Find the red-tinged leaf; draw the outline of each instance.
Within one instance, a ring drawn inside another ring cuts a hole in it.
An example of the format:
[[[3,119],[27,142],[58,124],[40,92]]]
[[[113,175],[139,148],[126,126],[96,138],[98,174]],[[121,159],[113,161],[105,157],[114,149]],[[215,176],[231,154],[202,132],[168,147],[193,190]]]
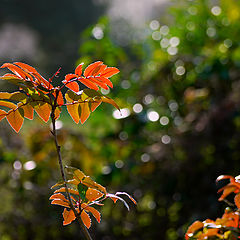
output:
[[[78,75],[74,74],[68,74],[64,77],[66,78],[62,81],[65,85],[66,84],[70,81],[76,78],[77,81]]]
[[[106,77],[107,78],[111,77],[116,74],[120,72],[117,68],[113,67],[110,67],[106,68],[103,72],[102,70],[101,77]]]
[[[19,77],[23,79],[26,79],[28,74],[19,67],[13,64],[9,63],[5,63],[0,67],[3,68],[7,68]],[[32,81],[32,76],[31,79]]]
[[[192,225],[190,225],[186,233],[185,237],[187,236],[186,240],[187,239],[188,239],[189,236],[188,235],[192,234],[204,227],[204,224],[203,223],[199,221],[195,221]]]
[[[11,109],[15,109],[18,107],[13,103],[12,102],[2,101],[0,99],[0,106],[6,107]]]
[[[103,64],[101,65],[100,65],[96,68],[95,69],[92,73],[92,76],[96,76],[102,73],[107,67],[108,66]]]
[[[66,191],[65,187],[62,187],[54,191],[54,193],[66,192]],[[68,188],[69,193],[77,195],[79,195],[78,191],[75,190],[71,188]]]
[[[233,176],[227,175],[220,175],[216,180],[217,182],[224,179],[229,179],[233,181],[235,180]]]
[[[86,199],[90,202],[91,202],[95,201],[104,196],[105,195],[101,192],[95,189],[89,188],[88,188],[86,192]]]
[[[235,196],[234,200],[235,204],[239,210],[240,208],[240,193],[239,193]]]
[[[104,83],[98,80],[93,77],[90,77],[87,79],[92,80],[90,81],[97,85],[101,87],[106,90],[108,90],[109,89],[107,85]]]
[[[63,225],[67,225],[69,224],[76,219],[75,215],[73,211],[74,210],[69,210],[69,211],[65,208],[63,212],[63,219],[64,217]]]
[[[90,108],[92,112],[96,110],[95,109],[102,103],[102,101],[96,102],[98,101],[94,102],[91,102],[90,104]]]
[[[50,200],[56,199],[60,199],[66,202],[68,202],[68,201],[63,194],[59,193],[55,193],[57,194],[53,194],[49,199]]]
[[[120,109],[116,102],[112,99],[105,96],[104,95],[101,99],[103,103],[104,102],[108,103],[112,105],[117,109],[120,111]]]
[[[101,220],[101,215],[99,211],[94,208],[89,206],[85,203],[84,203],[80,206],[86,211],[91,212],[91,213],[95,218],[98,222],[99,224]]]
[[[75,70],[75,74],[79,76],[83,75],[82,74],[82,69],[83,63],[82,63],[78,65]]]
[[[93,83],[89,80],[85,78],[79,78],[78,80],[83,84],[91,89],[98,90],[99,89],[97,85]]]
[[[79,103],[79,108],[81,109],[80,114],[80,120],[82,124],[87,120],[90,114],[89,103],[87,102],[83,102],[85,103]]]
[[[64,102],[63,96],[61,91],[58,92],[57,102],[59,106],[61,106],[65,103]],[[56,99],[56,92],[54,92],[53,95]]]
[[[26,72],[27,72],[32,75],[37,79],[38,84],[42,84],[41,83],[45,86],[43,87],[51,89],[54,87],[49,83],[51,82],[48,81],[38,73],[36,69],[29,65],[21,62],[14,62],[14,64],[20,67]]]
[[[22,78],[14,74],[8,73],[0,77],[0,79],[5,80],[12,79],[12,80],[16,79],[17,80],[21,80]]]
[[[71,90],[75,92],[79,92],[80,88],[79,90],[79,86],[77,82],[71,82],[66,84],[65,83],[66,87],[67,87]]]
[[[51,203],[51,204],[58,205],[66,207],[70,208],[68,207],[70,207],[68,203],[69,202],[66,202],[60,199],[54,199]]]
[[[80,120],[79,111],[79,104],[77,103],[68,103],[67,106],[67,110],[69,114],[72,118],[74,121],[74,122],[78,124]]]
[[[18,109],[14,110],[10,110],[10,111],[6,117],[8,121],[8,122],[14,130],[18,133],[20,130],[23,124],[24,118],[20,113]]]
[[[40,104],[34,107],[34,109],[42,120],[45,122],[48,122],[51,112],[51,108],[48,103],[44,103],[46,104],[40,105]]]
[[[85,226],[89,229],[91,225],[91,220],[88,214],[83,210],[81,213],[81,218]]]
[[[33,120],[34,114],[34,110],[32,106],[28,104],[27,105],[21,106],[21,110],[22,108],[24,112],[24,117],[29,119],[32,120]]]
[[[113,84],[112,83],[108,78],[104,77],[100,77],[102,76],[98,77],[95,77],[96,79],[101,81],[106,84],[110,87],[113,88]]]
[[[98,68],[98,66],[103,64],[103,62],[99,61],[96,62],[91,64],[86,68],[84,72],[84,76],[87,77],[92,75],[92,73],[97,66]]]

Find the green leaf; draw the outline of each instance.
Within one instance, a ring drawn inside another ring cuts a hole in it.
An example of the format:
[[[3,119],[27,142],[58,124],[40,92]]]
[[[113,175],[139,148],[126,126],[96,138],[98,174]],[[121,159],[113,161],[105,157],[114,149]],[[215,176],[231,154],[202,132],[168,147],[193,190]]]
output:
[[[78,186],[77,186],[80,197],[84,203],[85,202],[87,201],[86,196],[86,192],[88,188],[88,187],[80,183],[79,182]]]

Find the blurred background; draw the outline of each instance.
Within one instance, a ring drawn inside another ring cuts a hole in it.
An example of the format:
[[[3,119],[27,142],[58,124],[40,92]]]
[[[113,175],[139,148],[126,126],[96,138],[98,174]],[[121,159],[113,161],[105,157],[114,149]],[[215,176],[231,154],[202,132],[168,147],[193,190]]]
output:
[[[107,65],[118,67],[122,72],[113,78],[114,87],[111,92],[101,91],[117,101],[122,110],[122,116],[110,106],[102,104],[91,116],[83,126],[74,124],[66,111],[59,123],[59,141],[62,146],[64,163],[79,168],[106,187],[109,192],[125,191],[132,195],[139,203],[136,207],[132,205],[129,213],[120,202],[114,205],[111,200],[107,200],[104,206],[99,208],[102,213],[102,221],[98,225],[93,218],[93,225],[90,231],[94,239],[110,240],[121,239],[157,239],[176,240],[183,239],[187,227],[195,220],[214,219],[221,215],[226,205],[217,201],[218,197],[215,180],[220,174],[238,175],[240,165],[240,2],[236,0],[180,0],[176,1],[158,0],[94,0],[90,1],[70,0],[35,1],[21,0],[1,0],[0,17],[0,54],[1,64],[5,62],[22,61],[36,67],[41,74],[48,78],[61,66],[60,81],[80,63],[88,64],[97,60],[103,60]],[[25,121],[24,127],[17,136],[4,119],[0,124],[0,240],[80,239],[78,224],[74,223],[69,226],[62,227],[62,207],[51,206],[48,199],[52,192],[49,187],[60,179],[53,140],[49,132],[49,124],[45,124],[35,115],[35,121]],[[0,81],[1,91],[14,91],[13,86]]]

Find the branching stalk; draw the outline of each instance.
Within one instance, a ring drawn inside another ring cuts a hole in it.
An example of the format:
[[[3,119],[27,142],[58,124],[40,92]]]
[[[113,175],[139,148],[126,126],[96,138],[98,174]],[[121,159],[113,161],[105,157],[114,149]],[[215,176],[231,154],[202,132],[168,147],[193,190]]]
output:
[[[68,188],[67,184],[66,183],[66,178],[64,170],[63,165],[61,154],[61,148],[58,143],[56,128],[56,122],[54,113],[55,109],[53,106],[51,115],[52,125],[52,131],[51,131],[54,138],[56,148],[58,159],[59,164],[60,168],[61,176],[64,182],[64,186],[66,190],[67,199],[68,199],[71,210],[73,211],[79,223],[82,230],[82,232],[86,240],[92,240],[92,239],[87,229],[83,223],[80,216],[80,213],[77,212],[73,205]]]

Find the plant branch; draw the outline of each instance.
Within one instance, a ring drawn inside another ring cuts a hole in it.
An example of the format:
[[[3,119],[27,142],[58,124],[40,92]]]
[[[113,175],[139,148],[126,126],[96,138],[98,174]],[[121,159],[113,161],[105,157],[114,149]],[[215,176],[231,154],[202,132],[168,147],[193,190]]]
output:
[[[56,148],[58,159],[59,164],[62,178],[64,182],[64,186],[66,190],[67,199],[68,199],[71,210],[73,211],[79,223],[86,240],[92,240],[92,239],[87,229],[83,223],[81,219],[80,214],[78,213],[73,205],[71,198],[66,182],[66,178],[64,170],[63,165],[61,154],[61,149],[58,143],[57,137],[56,126],[56,122],[54,113],[55,109],[55,107],[52,107],[51,119],[52,121],[52,128],[53,128],[51,132],[53,134]]]

